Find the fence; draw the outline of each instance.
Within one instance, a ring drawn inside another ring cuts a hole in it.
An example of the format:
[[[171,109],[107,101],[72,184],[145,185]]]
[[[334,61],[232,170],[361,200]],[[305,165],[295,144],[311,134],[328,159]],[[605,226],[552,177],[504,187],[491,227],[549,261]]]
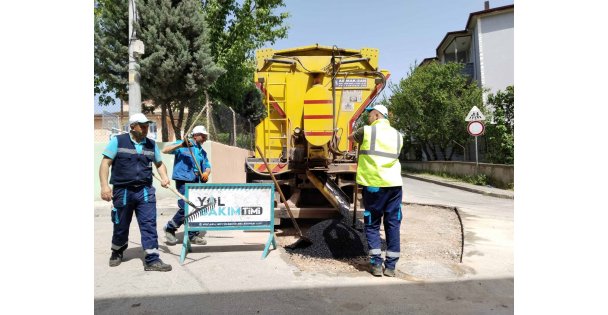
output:
[[[200,117],[195,123],[195,125],[204,125],[210,134],[209,140],[228,145],[250,150],[254,150],[255,144],[254,133],[255,123],[231,110],[231,108],[221,104],[214,104],[210,106],[210,110],[204,109]],[[111,136],[115,135],[128,130],[128,110],[122,114],[118,113],[111,113],[104,111],[102,115],[96,115],[94,118],[94,142],[108,142]],[[157,110],[153,113],[145,115],[155,123],[150,127],[148,137],[158,142],[162,142],[162,121],[160,110]],[[169,134],[168,142],[176,141],[176,137],[167,116],[168,135]],[[193,114],[198,116],[199,112]]]
[[[203,123],[207,125],[207,129],[210,134],[210,140],[224,144],[250,150],[254,150],[255,145],[254,132],[255,126],[253,122],[233,111],[233,109],[222,104],[215,104],[211,106],[208,116],[209,118],[209,123]]]

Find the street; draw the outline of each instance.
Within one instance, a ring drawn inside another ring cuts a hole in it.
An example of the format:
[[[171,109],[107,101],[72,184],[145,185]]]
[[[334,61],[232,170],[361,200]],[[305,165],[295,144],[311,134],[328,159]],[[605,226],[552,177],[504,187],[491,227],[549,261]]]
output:
[[[452,206],[457,207],[461,216],[465,234],[465,243],[463,264],[474,264],[476,273],[468,276],[475,278],[484,278],[491,277],[506,278],[513,277],[513,236],[514,200],[492,197],[451,188],[408,178],[403,178],[406,202]]]
[[[171,217],[174,200],[159,200],[159,213],[158,224],[161,258],[173,266],[173,271],[165,273],[144,272],[142,266],[142,257],[137,224],[132,222],[129,246],[124,261],[119,267],[108,267],[109,247],[112,227],[107,203],[95,202],[95,312],[103,314],[126,313],[140,314],[189,313],[249,314],[290,313],[344,313],[361,312],[366,313],[463,314],[513,314],[513,200],[490,197],[411,179],[404,178],[405,202],[433,204],[458,207],[465,229],[465,249],[463,263],[457,266],[462,272],[450,279],[443,278],[436,281],[411,281],[386,277],[376,278],[363,271],[352,274],[324,272],[304,272],[288,263],[287,254],[282,247],[271,251],[266,259],[260,259],[263,246],[268,234],[263,232],[211,231],[206,235],[209,245],[195,247],[183,266],[178,263],[181,246],[165,246],[161,226]],[[181,228],[177,234],[181,237]]]

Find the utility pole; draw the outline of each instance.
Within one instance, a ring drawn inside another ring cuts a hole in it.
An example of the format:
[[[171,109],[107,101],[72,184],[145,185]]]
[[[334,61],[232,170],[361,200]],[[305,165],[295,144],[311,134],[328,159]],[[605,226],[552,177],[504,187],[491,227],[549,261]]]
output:
[[[129,73],[128,81],[129,83],[129,116],[137,113],[141,113],[141,100],[140,79],[139,66],[137,63],[138,56],[144,54],[144,47],[143,42],[137,39],[133,24],[137,18],[137,13],[135,5],[135,0],[127,0],[129,3],[129,48],[129,67],[128,65]]]

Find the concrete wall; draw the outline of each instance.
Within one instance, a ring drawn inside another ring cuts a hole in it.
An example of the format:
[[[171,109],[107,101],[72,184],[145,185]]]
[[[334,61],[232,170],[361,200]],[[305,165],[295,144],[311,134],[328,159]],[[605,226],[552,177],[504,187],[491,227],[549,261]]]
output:
[[[245,162],[247,157],[253,156],[253,154],[248,150],[226,145],[216,142],[211,142],[211,156],[210,156],[212,168],[213,183],[246,183]]]
[[[440,161],[431,161],[427,162],[402,162],[402,166],[407,168],[424,171],[441,172],[449,174],[464,176],[476,175],[476,163],[466,162]],[[514,183],[514,165],[509,165],[495,164],[479,163],[479,173],[487,176],[495,187],[502,188],[507,188]]]
[[[244,167],[246,157],[250,156],[249,150],[233,147],[210,141],[206,141],[203,146],[210,159],[212,170],[211,174],[209,178],[209,183],[245,183],[245,172]],[[94,200],[100,200],[99,166],[102,158],[103,151],[108,144],[101,142],[99,143],[94,143]],[[154,180],[154,185],[157,189],[157,198],[177,198],[170,190],[163,188],[158,181]],[[163,162],[167,168],[168,177],[171,178],[174,159],[172,154],[162,154]],[[168,143],[156,142],[161,150]],[[175,186],[173,180],[171,185]]]

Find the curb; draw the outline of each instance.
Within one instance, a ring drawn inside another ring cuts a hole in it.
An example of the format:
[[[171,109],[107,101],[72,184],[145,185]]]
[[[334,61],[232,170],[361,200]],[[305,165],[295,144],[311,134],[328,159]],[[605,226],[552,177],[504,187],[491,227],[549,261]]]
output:
[[[423,177],[402,173],[402,176],[414,179],[432,183],[453,188],[459,189],[471,192],[489,196],[506,199],[514,199],[514,196],[510,195],[484,191],[484,190],[467,187],[460,185],[448,183],[443,181],[435,180]]]

